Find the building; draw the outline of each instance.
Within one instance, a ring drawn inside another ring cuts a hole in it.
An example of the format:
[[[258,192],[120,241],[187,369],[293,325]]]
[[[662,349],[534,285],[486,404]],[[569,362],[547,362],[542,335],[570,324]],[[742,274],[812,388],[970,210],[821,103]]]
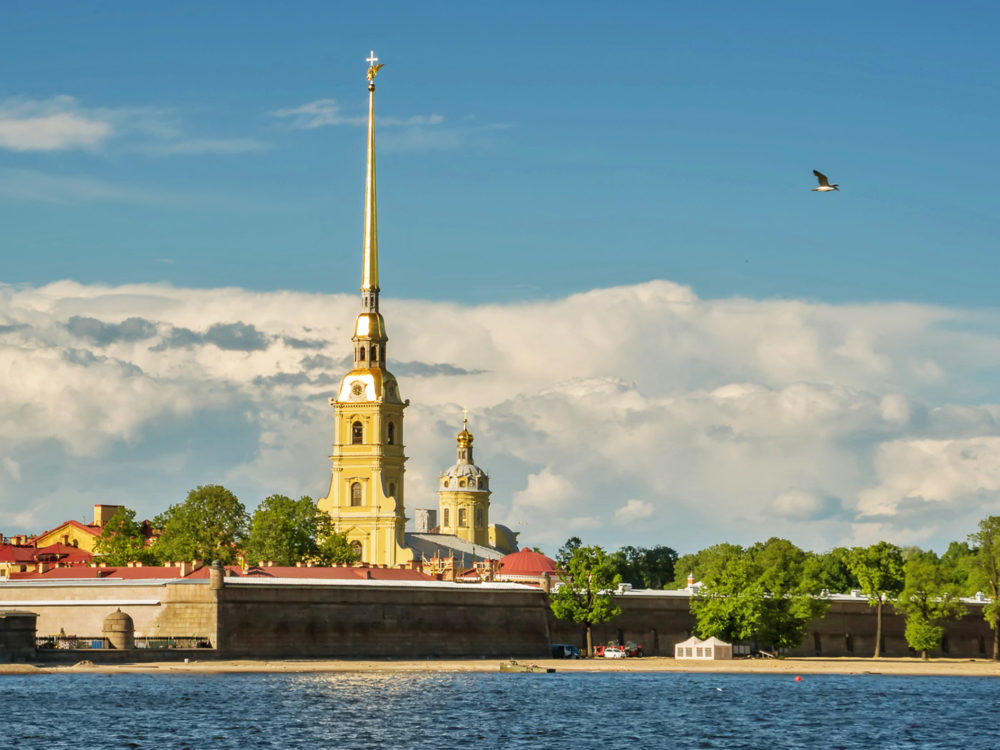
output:
[[[372,55],[368,72],[369,110],[361,304],[352,339],[354,354],[353,368],[343,377],[336,397],[329,399],[335,413],[331,484],[328,494],[318,502],[319,508],[330,514],[338,531],[346,534],[349,542],[367,563],[395,566],[412,562],[413,552],[405,546],[404,473],[403,412],[408,403],[401,399],[396,379],[387,369],[387,336],[385,322],[379,310],[379,294],[374,109],[375,76],[381,67]]]
[[[431,511],[420,512],[415,533],[406,534],[405,492],[404,411],[409,402],[402,399],[396,379],[387,369],[387,328],[379,307],[379,277],[374,115],[374,80],[380,68],[373,55],[368,72],[369,110],[361,299],[361,308],[353,328],[353,367],[342,379],[336,396],[329,400],[334,409],[334,439],[330,458],[332,475],[329,493],[317,503],[319,508],[329,513],[337,530],[344,534],[363,562],[374,565],[425,567],[431,559],[442,561],[432,566],[437,573],[496,560],[517,548],[516,534],[506,527],[489,525],[489,476],[473,462],[472,437],[466,422],[458,436],[458,462],[441,475],[438,517]]]

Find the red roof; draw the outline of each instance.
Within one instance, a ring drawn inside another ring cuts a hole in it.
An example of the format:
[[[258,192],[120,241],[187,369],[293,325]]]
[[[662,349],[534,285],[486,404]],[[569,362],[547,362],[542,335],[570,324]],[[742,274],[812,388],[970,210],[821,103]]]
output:
[[[544,571],[551,574],[556,572],[556,564],[554,560],[538,552],[527,548],[505,556],[500,560],[500,574],[518,576],[540,576]]]
[[[0,548],[0,562],[24,564],[33,564],[37,561],[57,561],[66,564],[88,564],[92,558],[91,553],[73,546],[58,543],[42,547],[6,545]]]

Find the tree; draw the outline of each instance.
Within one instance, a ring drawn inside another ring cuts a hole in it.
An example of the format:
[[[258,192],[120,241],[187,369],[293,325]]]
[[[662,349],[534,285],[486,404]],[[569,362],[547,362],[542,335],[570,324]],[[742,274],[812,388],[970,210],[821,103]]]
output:
[[[703,550],[699,555],[705,561],[701,576],[702,586],[691,599],[690,609],[697,621],[695,632],[701,638],[716,637],[729,641],[750,640],[758,630],[762,615],[763,591],[755,573],[753,561],[749,552],[738,545],[724,543]]]
[[[575,551],[583,545],[580,537],[574,536],[569,538],[566,542],[557,552],[555,560],[558,564],[560,568],[566,568]]]
[[[574,621],[585,626],[587,656],[593,656],[592,626],[605,622],[620,614],[621,610],[613,603],[613,594],[622,580],[605,551],[597,546],[576,546],[562,568],[564,575],[562,585],[557,587],[551,598],[551,608],[557,618]]]
[[[870,605],[877,608],[876,630],[874,658],[878,658],[881,654],[882,626],[882,613],[884,604],[898,595],[903,589],[904,578],[902,553],[899,547],[884,541],[875,544],[865,548],[860,547],[852,548],[849,558],[849,567],[858,580],[860,588]]]
[[[135,521],[135,511],[122,506],[105,524],[94,545],[94,554],[100,557],[101,561],[114,566],[126,565],[131,562],[149,563],[154,561],[154,555],[146,546],[146,537],[141,523]]]
[[[993,631],[993,660],[1000,660],[1000,603],[997,598],[1000,594],[1000,516],[991,516],[980,521],[978,531],[969,535],[969,541],[975,548],[974,569],[985,584],[992,599],[984,608],[984,617]]]
[[[612,554],[611,558],[623,581],[637,588],[647,588],[662,589],[671,582],[674,576],[674,565],[677,559],[677,553],[671,547],[659,546],[651,548],[639,548],[626,546]]]
[[[698,554],[702,586],[692,599],[691,609],[697,620],[696,633],[701,637],[715,636],[728,640],[753,640],[777,649],[797,647],[801,642],[809,622],[823,614],[829,604],[817,596],[821,587],[819,581],[806,574],[807,554],[787,540],[772,537],[768,542],[744,549],[736,545],[722,544],[703,550]]]
[[[327,566],[338,565],[348,565],[360,560],[360,555],[349,543],[346,533],[338,533],[331,529],[328,533],[320,534],[314,558],[318,564]]]
[[[267,561],[284,566],[290,566],[314,556],[318,550],[317,535],[320,512],[312,498],[305,496],[296,501],[286,496],[276,494],[268,497],[257,507],[251,519],[245,545],[245,552],[248,560],[253,563]]]
[[[236,562],[238,548],[246,534],[247,516],[244,507],[232,492],[219,485],[204,485],[190,491],[184,502],[170,507],[154,520],[154,525],[161,529],[160,537],[154,548],[155,555],[162,561],[219,560],[225,564]]]
[[[860,588],[859,582],[850,569],[849,562],[850,551],[843,547],[836,547],[823,554],[807,553],[806,570],[806,575],[818,582],[821,588],[833,593],[846,593],[854,589]]]
[[[941,623],[946,619],[961,617],[965,611],[957,584],[947,581],[947,571],[941,566],[934,552],[917,551],[909,555],[905,563],[905,585],[895,605],[905,616],[905,636],[910,647],[921,652],[922,658],[927,659],[927,651],[940,647],[944,631]]]
[[[986,584],[976,567],[977,550],[973,548],[966,542],[952,541],[945,552],[940,556],[940,564],[947,580],[957,585],[963,596],[973,596]]]

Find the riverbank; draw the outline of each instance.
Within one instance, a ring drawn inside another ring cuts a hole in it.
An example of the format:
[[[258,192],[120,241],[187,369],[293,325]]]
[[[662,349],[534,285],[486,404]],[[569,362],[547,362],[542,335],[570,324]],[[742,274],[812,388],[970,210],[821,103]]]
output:
[[[700,662],[661,657],[646,657],[626,660],[587,659],[581,660],[535,660],[530,663],[555,668],[558,672],[711,673],[782,674],[798,675],[821,674],[881,674],[927,676],[981,676],[1000,677],[1000,663],[984,659],[935,659],[926,661],[913,658],[821,658],[737,659],[729,661]],[[0,674],[60,674],[83,673],[114,674],[140,673],[207,674],[238,673],[450,673],[498,671],[500,659],[398,661],[394,660],[304,660],[216,660],[103,665],[83,661],[71,666],[40,666],[28,664],[0,664]]]

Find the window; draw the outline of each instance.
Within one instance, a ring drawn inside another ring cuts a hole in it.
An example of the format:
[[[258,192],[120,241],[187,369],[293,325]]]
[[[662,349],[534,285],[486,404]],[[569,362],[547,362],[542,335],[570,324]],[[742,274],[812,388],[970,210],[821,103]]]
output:
[[[459,527],[467,527],[467,508],[460,508],[458,511],[458,523]]]
[[[387,429],[387,445],[393,445],[395,441],[395,428],[393,422],[389,422]]]
[[[443,526],[447,528],[450,524],[450,509],[446,508],[443,511]]]
[[[459,482],[459,486],[461,487],[465,487],[466,485],[466,480],[464,479],[460,479]]]
[[[362,554],[362,546],[361,541],[355,540],[350,543],[350,545],[355,554],[360,558]]]
[[[390,496],[395,496],[396,492],[396,487],[395,483],[389,483],[388,487]]]
[[[363,440],[363,427],[361,421],[355,421],[352,425],[352,438],[351,443],[357,445],[362,444]]]
[[[483,521],[483,508],[476,508],[475,516],[476,520],[476,528],[482,528],[484,524]]]
[[[449,486],[449,479],[447,478],[446,477],[443,481],[443,486],[444,488],[448,488]]]
[[[362,347],[360,350],[360,359],[361,361],[365,361],[366,357],[366,349]]]
[[[362,506],[362,488],[360,482],[354,482],[351,486],[351,498],[350,502],[351,506]]]

